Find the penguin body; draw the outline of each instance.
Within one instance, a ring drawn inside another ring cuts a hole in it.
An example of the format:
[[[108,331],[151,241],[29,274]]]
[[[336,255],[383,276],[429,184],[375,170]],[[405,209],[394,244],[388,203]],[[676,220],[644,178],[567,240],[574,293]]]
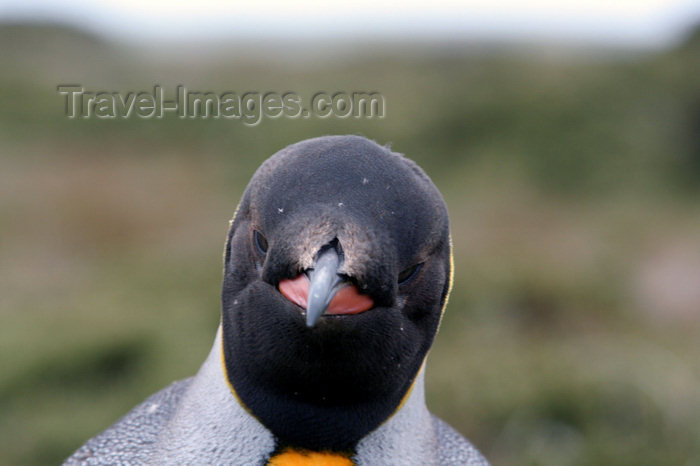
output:
[[[194,377],[176,382],[148,398],[106,431],[91,439],[70,457],[64,464],[69,465],[166,464],[205,464],[266,465],[276,451],[274,436],[232,397],[221,370],[219,332],[213,349],[198,374]],[[489,464],[470,443],[448,425],[428,412],[425,406],[421,373],[409,398],[401,409],[385,423],[361,441],[351,464],[374,466],[379,465],[413,466],[418,465],[465,465],[484,466]]]
[[[212,350],[196,376],[175,383],[147,399],[109,429],[85,443],[64,464],[106,464],[365,465],[488,465],[487,461],[467,440],[427,410],[424,398],[424,361],[438,327],[451,285],[451,258],[447,212],[440,194],[416,164],[366,139],[355,136],[332,136],[303,141],[275,154],[259,168],[245,192],[231,226],[226,244],[221,322]]]

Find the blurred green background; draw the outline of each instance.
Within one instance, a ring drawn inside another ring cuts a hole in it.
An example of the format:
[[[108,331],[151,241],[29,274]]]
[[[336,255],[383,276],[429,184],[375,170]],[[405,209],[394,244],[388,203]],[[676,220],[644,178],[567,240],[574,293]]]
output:
[[[428,360],[427,382],[428,406],[469,438],[496,465],[699,465],[700,457],[700,29],[672,47],[656,50],[596,49],[439,41],[348,43],[343,47],[300,51],[296,46],[227,42],[182,48],[158,44],[143,48],[112,41],[85,31],[53,24],[4,24],[0,31],[0,464],[56,464],[147,396],[171,382],[194,374],[210,349],[218,322],[221,259],[227,224],[250,176],[265,158],[290,143],[325,134],[362,134],[407,155],[423,166],[444,194],[451,215],[456,267],[455,286],[440,333]],[[71,83],[95,90],[147,91],[159,83],[170,93],[177,84],[210,91],[295,91],[306,97],[317,91],[379,91],[386,99],[386,119],[268,119],[253,128],[234,120],[129,119],[125,120],[67,119],[56,85]]]

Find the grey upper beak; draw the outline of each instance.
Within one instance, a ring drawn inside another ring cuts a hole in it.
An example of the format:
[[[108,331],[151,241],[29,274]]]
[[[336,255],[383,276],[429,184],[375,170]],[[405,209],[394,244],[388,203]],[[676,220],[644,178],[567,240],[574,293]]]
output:
[[[335,247],[324,247],[318,254],[311,269],[307,272],[310,280],[310,284],[306,314],[306,322],[308,327],[313,327],[324,313],[337,291],[343,287],[346,281],[343,277],[338,274],[341,259]]]

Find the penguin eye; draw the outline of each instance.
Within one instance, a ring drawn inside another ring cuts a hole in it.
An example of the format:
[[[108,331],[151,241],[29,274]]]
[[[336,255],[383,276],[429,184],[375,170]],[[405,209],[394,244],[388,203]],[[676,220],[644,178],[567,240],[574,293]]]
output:
[[[401,272],[398,277],[398,284],[401,285],[407,282],[416,275],[421,268],[424,263],[419,263],[407,268]]]
[[[266,239],[259,231],[255,230],[254,231],[254,239],[255,245],[260,253],[264,255],[265,254],[267,253],[268,249],[268,243]]]

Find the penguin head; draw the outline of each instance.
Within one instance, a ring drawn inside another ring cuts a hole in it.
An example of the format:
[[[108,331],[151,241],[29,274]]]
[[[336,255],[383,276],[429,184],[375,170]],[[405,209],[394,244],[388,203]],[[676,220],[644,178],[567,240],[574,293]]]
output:
[[[247,187],[230,228],[226,245],[222,300],[223,361],[229,384],[243,406],[275,435],[281,445],[317,450],[352,451],[357,442],[391,416],[408,394],[436,334],[450,286],[451,262],[448,215],[445,204],[437,188],[415,163],[367,139],[356,136],[330,136],[303,141],[279,151],[260,166]]]

